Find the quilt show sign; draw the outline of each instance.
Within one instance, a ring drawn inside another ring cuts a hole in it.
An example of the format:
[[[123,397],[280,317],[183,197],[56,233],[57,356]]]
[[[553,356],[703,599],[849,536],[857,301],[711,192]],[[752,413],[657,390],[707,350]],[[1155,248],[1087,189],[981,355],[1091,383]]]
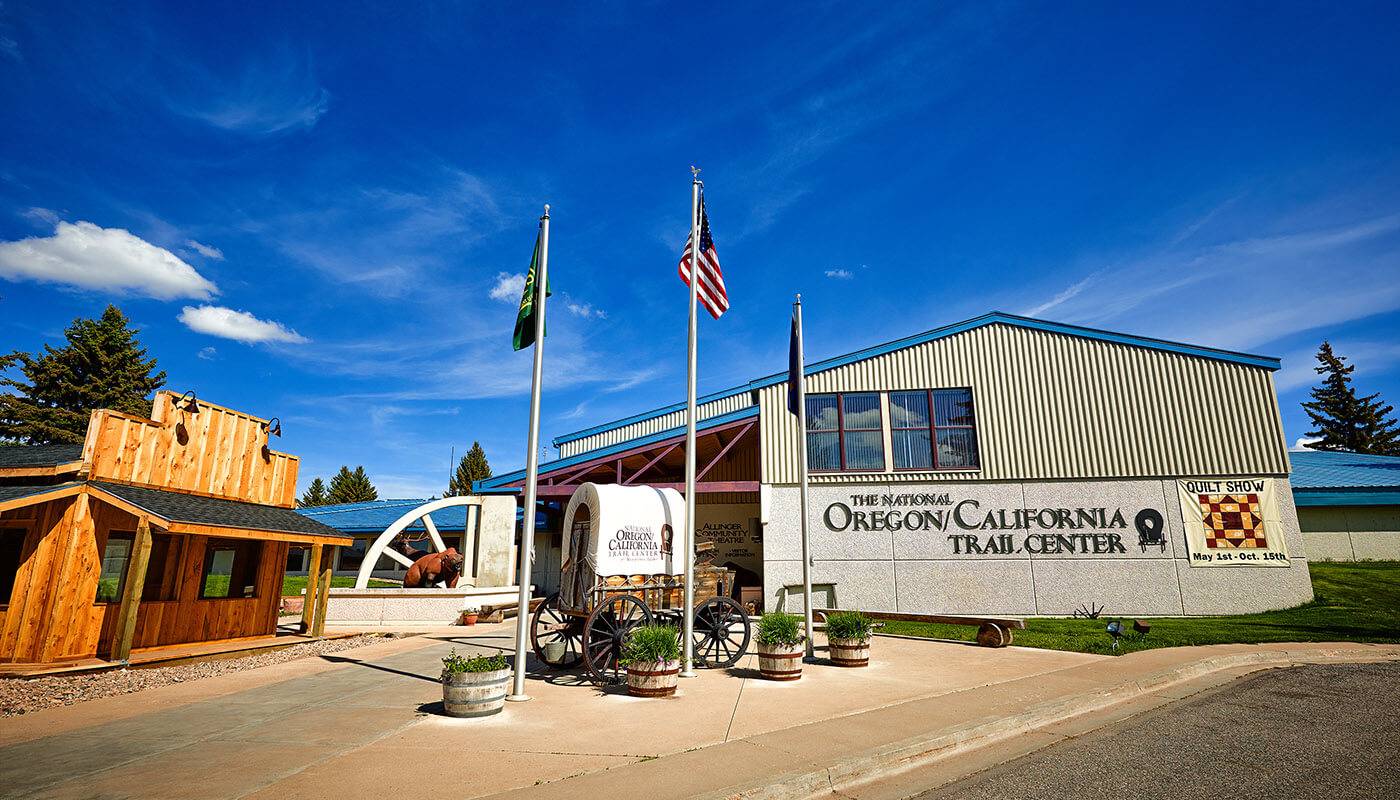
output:
[[[1188,554],[1192,566],[1290,566],[1275,493],[1275,480],[1266,478],[1232,478],[1228,479],[1184,479],[1178,481],[1178,494],[1185,527]]]

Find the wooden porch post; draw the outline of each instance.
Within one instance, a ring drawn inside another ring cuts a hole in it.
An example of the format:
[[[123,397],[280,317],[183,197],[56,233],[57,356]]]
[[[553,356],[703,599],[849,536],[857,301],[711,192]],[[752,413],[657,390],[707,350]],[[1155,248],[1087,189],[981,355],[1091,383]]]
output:
[[[152,536],[148,518],[142,517],[138,524],[126,571],[119,613],[113,637],[111,659],[123,662],[129,658],[133,644],[135,627],[152,547]]]
[[[304,593],[301,632],[305,634],[309,633],[314,624],[318,593],[318,584],[321,556],[321,547],[317,545],[308,546],[309,556],[307,582]]]
[[[334,553],[329,545],[322,545],[317,548],[325,551],[321,559],[321,573],[318,582],[318,596],[310,636],[319,637],[323,635],[333,569]]]

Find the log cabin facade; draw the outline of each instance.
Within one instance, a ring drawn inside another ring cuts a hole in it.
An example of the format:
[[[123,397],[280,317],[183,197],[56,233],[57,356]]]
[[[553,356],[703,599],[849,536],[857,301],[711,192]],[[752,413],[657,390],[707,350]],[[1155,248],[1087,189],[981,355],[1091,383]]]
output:
[[[93,411],[83,445],[0,446],[0,664],[53,664],[88,659],[127,660],[133,652],[178,645],[269,637],[276,633],[283,575],[290,547],[309,547],[311,564],[303,629],[320,636],[333,547],[347,544],[349,537],[294,511],[298,458],[271,450],[267,439],[277,428],[270,421],[163,390],[155,395],[150,419],[108,410]]]

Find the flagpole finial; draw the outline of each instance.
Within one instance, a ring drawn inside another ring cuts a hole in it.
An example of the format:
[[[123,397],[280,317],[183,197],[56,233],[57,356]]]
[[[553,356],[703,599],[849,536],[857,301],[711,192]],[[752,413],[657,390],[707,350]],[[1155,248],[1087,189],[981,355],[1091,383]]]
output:
[[[698,182],[701,169],[696,166],[692,165],[690,168],[694,180]]]
[[[544,204],[544,209],[543,218],[549,218],[550,214],[550,204]]]
[[[801,294],[797,292],[796,297],[796,302],[799,306],[801,303]]]

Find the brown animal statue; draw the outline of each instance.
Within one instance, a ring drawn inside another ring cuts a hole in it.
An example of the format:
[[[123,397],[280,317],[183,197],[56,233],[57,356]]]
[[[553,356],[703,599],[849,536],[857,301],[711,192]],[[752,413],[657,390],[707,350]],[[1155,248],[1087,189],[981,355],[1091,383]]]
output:
[[[431,587],[440,582],[445,582],[449,588],[455,588],[464,566],[464,557],[453,547],[442,552],[423,556],[417,559],[407,571],[403,583],[404,588],[422,588]]]

